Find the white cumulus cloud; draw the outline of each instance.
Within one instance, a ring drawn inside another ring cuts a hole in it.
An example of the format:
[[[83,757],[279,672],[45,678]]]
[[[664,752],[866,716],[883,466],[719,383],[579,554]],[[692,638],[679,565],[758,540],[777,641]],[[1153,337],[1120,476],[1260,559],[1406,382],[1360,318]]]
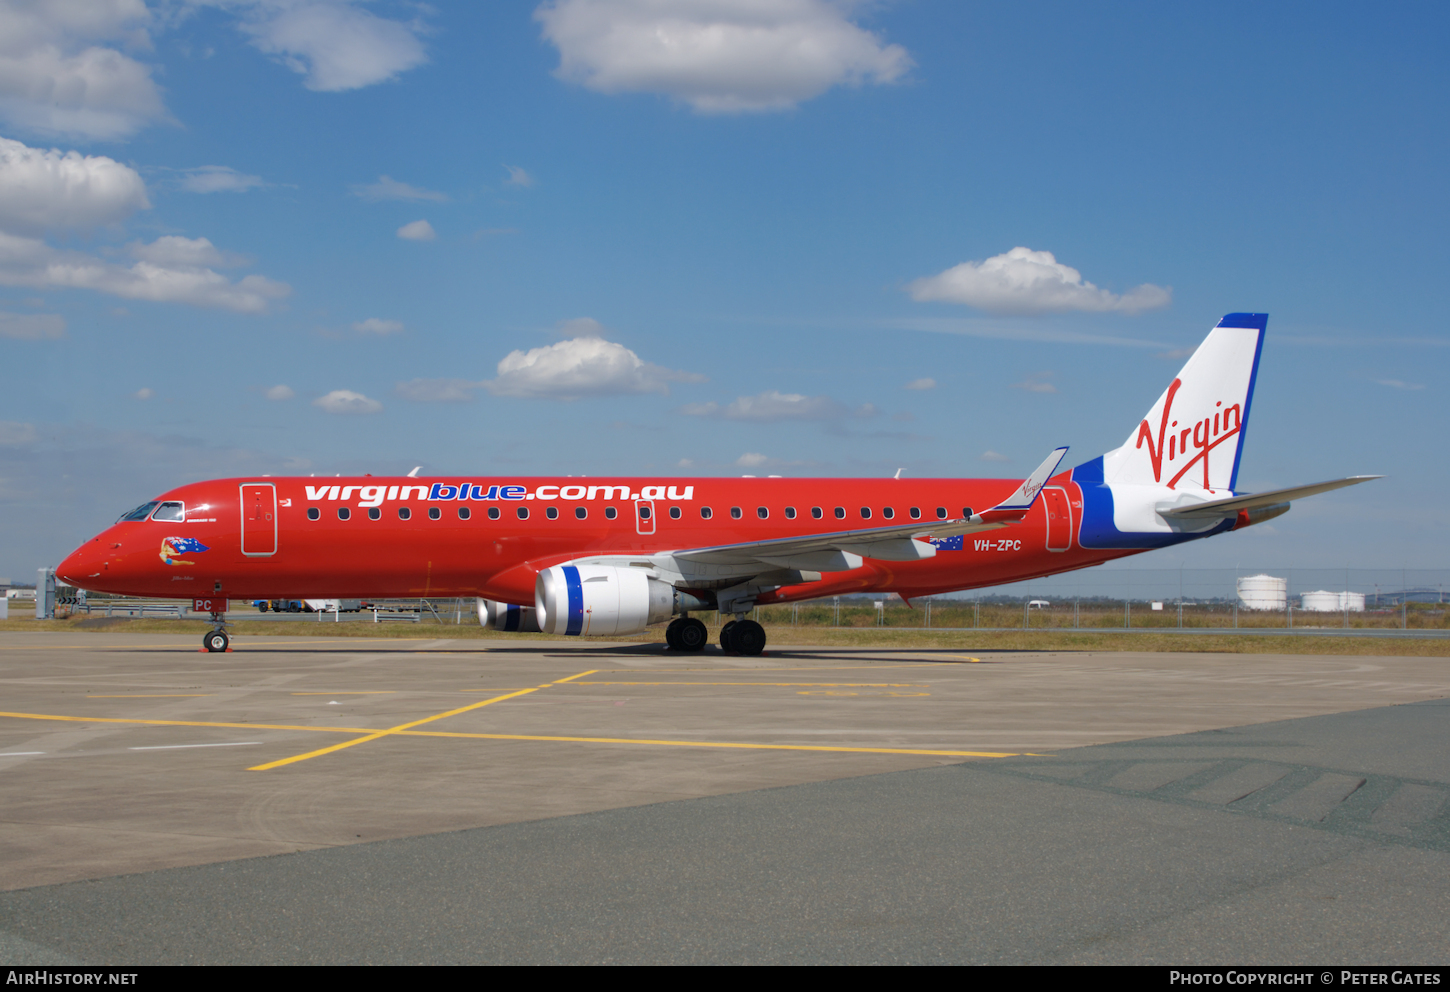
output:
[[[914,64],[901,45],[887,44],[849,19],[850,3],[813,0],[551,0],[535,10],[545,37],[561,52],[557,76],[603,93],[648,92],[665,94],[704,114],[784,110],[840,84],[887,83],[902,77]]]
[[[922,391],[934,389],[937,384],[935,380],[929,377],[912,380],[904,386],[905,389],[915,391]]]
[[[978,460],[989,462],[995,462],[1002,463],[1012,461],[1009,457],[991,450],[989,450],[980,455]]]
[[[395,180],[387,175],[380,175],[376,183],[366,184],[354,184],[349,188],[354,195],[369,201],[393,200],[446,202],[449,198],[443,193],[418,187]]]
[[[135,242],[127,245],[127,251],[135,258],[161,266],[174,268],[233,267],[246,264],[246,258],[219,250],[206,238],[190,239],[182,236],[168,235],[159,237],[150,244]]]
[[[380,412],[383,408],[381,403],[356,392],[348,390],[335,390],[314,400],[313,405],[331,414],[370,414]]]
[[[276,58],[293,71],[303,75],[306,88],[327,92],[347,91],[386,81],[427,61],[426,51],[418,36],[422,26],[381,18],[349,0],[254,0],[250,3],[223,2],[218,5],[234,8],[243,16],[240,26],[258,49]]]
[[[548,346],[512,352],[497,364],[497,378],[483,383],[492,394],[504,396],[574,399],[589,396],[653,393],[668,394],[670,382],[697,382],[705,380],[701,375],[669,369],[643,361],[630,348],[598,337],[585,337],[564,340]]]
[[[529,174],[526,170],[521,167],[506,165],[505,163],[504,168],[509,172],[509,177],[504,183],[508,185],[515,185],[523,187],[533,187],[536,183],[535,178]]]
[[[175,302],[253,313],[266,311],[269,302],[289,295],[290,286],[253,274],[235,282],[215,269],[246,264],[245,258],[218,249],[209,239],[166,235],[149,243],[133,242],[125,248],[136,261],[128,266],[81,251],[55,248],[33,235],[48,230],[76,230],[119,221],[149,206],[144,185],[135,171],[106,157],[38,150],[12,140],[0,139],[0,285],[33,287],[90,289],[130,299]]]
[[[185,303],[201,307],[226,309],[243,313],[264,313],[270,302],[288,296],[291,287],[258,275],[249,275],[235,282],[209,267],[209,252],[217,252],[207,239],[187,239],[168,235],[148,245],[138,243],[130,249],[140,259],[128,267],[82,252],[54,249],[40,240],[0,232],[0,285],[94,290],[129,299]]]
[[[264,395],[268,400],[277,401],[282,401],[292,399],[295,395],[294,389],[284,384],[280,384],[271,387],[265,390]]]
[[[420,241],[430,241],[436,239],[436,232],[427,220],[418,220],[404,225],[397,230],[397,236],[402,239]]]
[[[876,413],[875,408],[868,404],[852,411],[838,401],[826,396],[809,397],[803,394],[788,394],[773,389],[754,396],[742,396],[723,406],[714,402],[686,405],[680,411],[687,415],[741,421],[769,423],[793,420],[814,421],[840,420],[852,415],[868,417]]]
[[[18,446],[33,443],[37,437],[37,432],[33,424],[24,422],[10,421],[0,421],[0,445],[11,446]]]
[[[80,229],[122,221],[137,211],[150,208],[144,183],[136,171],[105,156],[84,156],[77,152],[33,148],[15,140],[0,138],[0,229],[17,232],[37,232],[49,229]]]
[[[132,394],[136,399],[144,401],[148,400],[154,396],[154,390],[148,387],[142,387]]]
[[[203,194],[226,192],[238,193],[268,185],[258,176],[244,174],[235,169],[226,166],[208,165],[184,170],[180,185],[184,191]]]
[[[159,90],[151,76],[151,68],[106,43],[114,43],[133,50],[149,50],[152,17],[143,0],[8,0],[0,5],[0,118],[13,127],[48,135],[72,135],[101,140],[125,138],[147,124],[168,118]]]
[[[484,384],[456,378],[417,378],[396,384],[395,393],[400,397],[416,402],[466,402],[474,399],[474,391]]]
[[[359,333],[372,334],[383,336],[403,332],[404,326],[400,321],[369,318],[362,321],[356,322],[351,325],[352,329]]]
[[[1026,315],[1068,311],[1117,312],[1134,313],[1166,306],[1171,302],[1171,289],[1145,283],[1119,296],[1082,279],[1080,271],[1057,262],[1052,253],[1018,247],[980,262],[964,262],[934,276],[917,279],[906,287],[914,300],[960,303],[994,313]]]
[[[7,312],[0,312],[0,338],[23,339],[33,340],[61,338],[65,336],[66,324],[63,316],[51,314],[19,314]]]

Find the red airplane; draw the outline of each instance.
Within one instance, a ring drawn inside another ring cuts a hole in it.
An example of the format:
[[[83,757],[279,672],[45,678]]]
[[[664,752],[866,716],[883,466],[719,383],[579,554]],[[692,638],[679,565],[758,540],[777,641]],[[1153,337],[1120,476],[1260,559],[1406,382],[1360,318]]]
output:
[[[227,599],[475,597],[484,626],[566,635],[629,634],[672,619],[665,638],[676,651],[699,651],[708,641],[706,626],[689,612],[715,610],[735,616],[719,633],[726,652],[759,655],[767,641],[762,627],[743,617],[752,607],[844,593],[892,591],[906,599],[1045,576],[1248,526],[1288,511],[1290,500],[1376,478],[1366,475],[1253,495],[1234,490],[1268,316],[1230,313],[1219,322],[1122,446],[1065,472],[1056,471],[1067,449],[1057,448],[1026,480],[699,478],[664,481],[624,478],[250,478],[216,480],[182,486],[142,505],[67,557],[56,571],[64,582],[95,592],[193,599],[217,624],[203,639],[207,651],[227,650],[222,614]]]

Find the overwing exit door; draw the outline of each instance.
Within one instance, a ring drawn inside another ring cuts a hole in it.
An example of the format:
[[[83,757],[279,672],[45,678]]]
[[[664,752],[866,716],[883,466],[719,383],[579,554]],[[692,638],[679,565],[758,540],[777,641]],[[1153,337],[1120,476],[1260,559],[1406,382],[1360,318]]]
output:
[[[277,515],[277,503],[275,483],[248,483],[240,486],[241,520],[241,552],[247,556],[269,556],[276,553],[278,540]]]
[[[635,500],[637,533],[641,535],[653,535],[655,531],[654,502],[650,500]]]

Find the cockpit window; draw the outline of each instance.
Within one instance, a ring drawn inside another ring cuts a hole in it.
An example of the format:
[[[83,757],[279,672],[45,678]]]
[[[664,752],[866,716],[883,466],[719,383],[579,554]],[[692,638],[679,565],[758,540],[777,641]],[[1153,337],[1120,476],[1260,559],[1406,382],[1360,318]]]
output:
[[[118,518],[117,523],[124,521],[138,521],[145,520],[154,508],[158,505],[158,501],[151,501],[140,506],[131,511],[124,513]]]
[[[183,521],[185,517],[184,503],[167,501],[161,503],[152,516],[154,521]]]

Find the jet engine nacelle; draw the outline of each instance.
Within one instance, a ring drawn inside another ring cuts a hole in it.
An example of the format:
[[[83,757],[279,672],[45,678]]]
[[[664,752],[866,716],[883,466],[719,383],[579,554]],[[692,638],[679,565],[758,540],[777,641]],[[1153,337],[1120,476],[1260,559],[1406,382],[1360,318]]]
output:
[[[640,632],[651,624],[667,620],[678,611],[678,594],[672,585],[652,578],[642,570],[626,567],[579,565],[560,565],[541,570],[536,581],[535,610],[540,629],[546,633],[561,635],[608,635]]]
[[[476,601],[479,619],[482,628],[508,632],[538,632],[540,629],[535,609],[531,607],[521,606],[481,598]]]

